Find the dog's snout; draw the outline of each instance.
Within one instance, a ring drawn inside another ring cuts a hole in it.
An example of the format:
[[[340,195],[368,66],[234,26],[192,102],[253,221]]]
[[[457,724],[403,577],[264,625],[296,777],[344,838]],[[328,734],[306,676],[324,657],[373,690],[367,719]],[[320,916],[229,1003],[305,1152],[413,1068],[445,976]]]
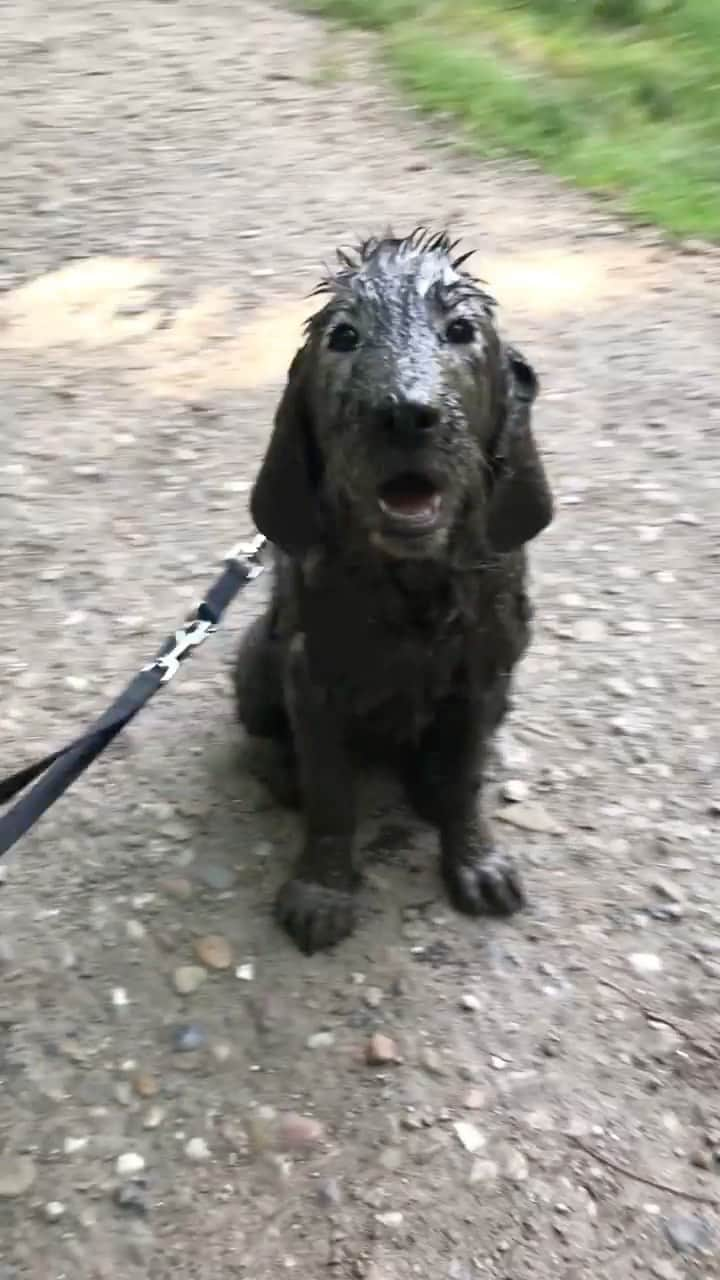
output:
[[[440,419],[439,410],[433,404],[420,400],[391,395],[387,397],[379,407],[377,415],[380,425],[393,434],[399,434],[409,438],[425,434],[437,425]]]

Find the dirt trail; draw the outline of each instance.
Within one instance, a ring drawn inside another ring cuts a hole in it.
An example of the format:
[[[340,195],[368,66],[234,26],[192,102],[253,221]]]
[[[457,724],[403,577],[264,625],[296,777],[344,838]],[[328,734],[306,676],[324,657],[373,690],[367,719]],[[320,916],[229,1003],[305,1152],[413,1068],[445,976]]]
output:
[[[3,592],[0,773],[66,737],[106,704],[213,577],[219,555],[248,530],[246,499],[311,286],[334,245],[380,228],[449,223],[479,250],[478,267],[500,298],[504,326],[542,373],[538,428],[558,498],[558,520],[533,551],[538,627],[496,773],[498,829],[523,858],[533,906],[516,922],[479,924],[453,916],[443,897],[427,838],[388,791],[370,787],[362,841],[368,860],[361,929],[333,955],[303,960],[270,922],[269,909],[296,831],[241,770],[226,673],[240,631],[263,603],[264,585],[248,592],[222,632],[18,850],[0,883],[0,1280],[339,1277],[369,1280],[622,1280],[720,1276],[720,1211],[617,1173],[604,1160],[679,1190],[720,1201],[720,1048],[719,533],[718,256],[671,253],[651,232],[626,232],[613,215],[523,166],[459,159],[382,85],[363,39],[332,37],[319,23],[256,3],[61,0],[51,7],[8,0],[0,9],[3,175],[0,203],[0,576]],[[203,974],[193,942],[217,934],[232,947],[232,967]],[[363,1049],[375,1030],[394,1040],[400,1062],[368,1067]],[[526,784],[527,800],[504,801],[508,780]]]

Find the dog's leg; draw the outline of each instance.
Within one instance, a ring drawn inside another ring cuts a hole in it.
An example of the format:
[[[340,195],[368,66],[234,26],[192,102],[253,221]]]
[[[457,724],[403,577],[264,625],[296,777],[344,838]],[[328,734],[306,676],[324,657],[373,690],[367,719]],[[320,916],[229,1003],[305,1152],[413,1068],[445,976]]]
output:
[[[249,736],[254,740],[248,759],[248,767],[264,784],[279,803],[293,807],[300,804],[300,791],[289,716],[286,708],[281,653],[274,635],[272,611],[267,612],[252,623],[243,637],[233,671],[233,680],[238,718]]]
[[[308,671],[302,636],[298,635],[290,646],[286,671],[286,691],[300,773],[306,824],[304,847],[294,869],[293,877],[281,888],[276,905],[277,917],[302,950],[308,954],[330,947],[352,932],[355,923],[353,847],[355,827],[353,766],[344,738],[342,722],[313,685]]]
[[[487,725],[495,718],[493,698],[501,696],[491,687],[488,708],[476,706],[470,699],[452,699],[441,705],[420,746],[412,778],[411,792],[439,829],[441,848],[441,867],[450,898],[457,909],[470,914],[510,914],[524,906],[524,896],[520,879],[511,859],[495,848],[490,830],[481,813],[480,789]]]

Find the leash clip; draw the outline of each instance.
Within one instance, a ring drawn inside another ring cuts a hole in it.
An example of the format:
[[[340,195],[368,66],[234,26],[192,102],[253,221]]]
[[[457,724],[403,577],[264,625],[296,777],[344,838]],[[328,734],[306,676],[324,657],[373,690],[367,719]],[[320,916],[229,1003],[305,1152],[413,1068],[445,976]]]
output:
[[[259,561],[260,555],[268,540],[262,535],[258,534],[251,541],[239,542],[232,546],[223,558],[224,563],[240,562],[244,564],[247,572],[247,581],[252,581],[262,574],[264,567]]]
[[[215,624],[208,620],[196,619],[175,632],[175,642],[173,648],[161,655],[148,665],[143,670],[163,669],[164,673],[161,679],[161,683],[166,683],[173,678],[179,669],[181,661],[191,649],[201,644],[216,629]]]

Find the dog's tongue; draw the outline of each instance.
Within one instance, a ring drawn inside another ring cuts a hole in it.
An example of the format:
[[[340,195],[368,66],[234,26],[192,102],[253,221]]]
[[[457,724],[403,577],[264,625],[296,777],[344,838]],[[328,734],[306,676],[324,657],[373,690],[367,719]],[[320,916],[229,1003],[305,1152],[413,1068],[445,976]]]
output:
[[[432,515],[436,510],[440,499],[432,484],[422,477],[407,476],[393,481],[384,487],[381,497],[382,504],[389,511],[398,516],[410,518]]]
[[[431,512],[434,508],[435,502],[434,495],[408,490],[406,491],[394,492],[390,495],[385,497],[385,503],[391,510],[399,515],[412,516],[423,515]]]

